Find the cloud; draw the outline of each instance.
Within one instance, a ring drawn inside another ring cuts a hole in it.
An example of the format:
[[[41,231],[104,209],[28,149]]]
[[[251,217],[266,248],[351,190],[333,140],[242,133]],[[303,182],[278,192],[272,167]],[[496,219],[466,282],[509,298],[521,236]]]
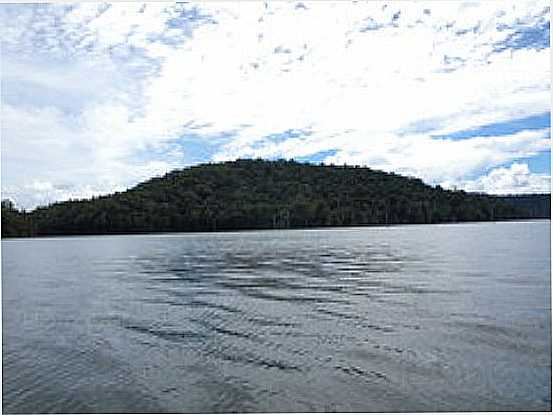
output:
[[[41,206],[58,201],[83,199],[101,195],[111,191],[124,190],[123,188],[103,187],[94,187],[90,185],[82,185],[78,187],[71,185],[64,185],[54,184],[50,182],[34,181],[21,186],[5,185],[3,191],[2,198],[7,198],[13,201],[17,207],[28,210],[33,207],[37,206]]]
[[[84,120],[79,116],[70,117],[55,107],[47,107],[24,109],[5,104],[2,107],[2,193],[13,198],[21,207],[28,208],[70,198],[81,198],[127,188],[138,182],[163,173],[180,166],[180,154],[173,149],[164,155],[163,159],[150,158],[146,159],[137,159],[129,156],[133,154],[125,140],[119,140],[109,134],[118,132],[122,118],[129,115],[123,111],[117,113],[117,108],[112,108],[111,119],[106,117],[100,120]],[[37,186],[36,183],[50,183],[49,187]]]
[[[462,187],[468,191],[482,192],[494,194],[510,194],[533,193],[550,193],[551,189],[551,175],[531,173],[526,163],[513,163],[508,167],[504,167],[493,169],[487,174],[476,179],[462,182]]]
[[[364,20],[351,3],[340,8],[332,4],[310,4],[308,11],[291,12],[293,5],[283,4],[267,13],[257,4],[244,4],[236,15],[220,12],[217,16],[219,26],[204,26],[195,33],[193,42],[170,57],[152,86],[160,96],[171,96],[171,100],[188,109],[187,115],[206,124],[205,132],[237,131],[236,136],[215,158],[222,159],[245,155],[262,143],[269,148],[275,145],[268,138],[290,130],[307,131],[321,143],[347,145],[353,140],[363,142],[372,138],[396,133],[422,120],[426,121],[432,134],[447,134],[455,131],[533,115],[549,111],[549,54],[547,50],[520,49],[494,53],[494,45],[500,39],[493,24],[494,14],[469,38],[454,33],[466,27],[465,21],[456,22],[453,8],[440,9],[449,12],[448,16],[429,18],[422,8],[409,6],[396,25],[391,23],[398,11],[382,12],[375,8],[372,18],[383,27],[368,34],[356,30]],[[302,27],[300,34],[281,35],[277,27]],[[451,72],[447,56],[456,56],[464,63]],[[221,26],[226,29],[225,37],[221,38]],[[292,138],[290,148],[299,140]]]
[[[71,195],[128,187],[147,177],[194,161],[225,160],[246,156],[316,158],[325,153],[325,162],[362,164],[421,176],[427,181],[464,183],[489,170],[524,157],[531,157],[548,148],[549,129],[521,129],[514,134],[501,134],[453,140],[456,133],[550,113],[550,51],[543,34],[549,34],[549,8],[546,2],[439,2],[313,2],[145,4],[0,5],[0,19],[3,26],[2,72],[2,189],[18,187],[24,193],[43,192],[32,183],[47,183],[73,189]],[[39,200],[50,201],[70,194],[51,192]]]
[[[348,149],[340,151],[326,160],[338,164],[349,163],[369,165],[383,170],[392,171],[419,177],[430,183],[439,183],[446,186],[448,182],[459,182],[463,177],[472,176],[485,169],[495,167],[520,158],[531,157],[550,148],[549,129],[531,131],[527,130],[515,134],[496,137],[475,137],[463,140],[441,139],[433,139],[426,136],[384,137],[378,140],[379,145],[353,146]]]

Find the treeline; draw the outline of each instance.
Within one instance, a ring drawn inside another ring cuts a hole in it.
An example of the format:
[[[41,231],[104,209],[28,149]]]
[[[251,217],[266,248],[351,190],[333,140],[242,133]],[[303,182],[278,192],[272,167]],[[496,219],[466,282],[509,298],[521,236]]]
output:
[[[529,195],[518,195],[496,196],[499,200],[525,212],[531,218],[551,218],[551,198],[550,194],[531,194]]]
[[[171,172],[162,177],[154,178],[126,191],[87,200],[61,202],[38,208],[27,214],[9,209],[7,216],[2,203],[2,236],[93,234],[260,229],[389,224],[456,222],[540,218],[550,217],[550,195],[538,195],[501,197],[446,190],[424,184],[421,180],[361,167],[314,165],[282,160],[266,161],[258,159],[201,165]]]
[[[33,234],[30,215],[24,212],[18,211],[10,200],[2,200],[1,205],[1,225],[2,237],[25,236],[32,236]]]

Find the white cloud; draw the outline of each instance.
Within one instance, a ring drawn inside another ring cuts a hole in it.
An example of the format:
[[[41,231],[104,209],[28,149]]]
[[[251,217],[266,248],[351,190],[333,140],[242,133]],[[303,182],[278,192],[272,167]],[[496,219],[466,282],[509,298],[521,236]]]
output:
[[[256,154],[274,155],[277,149],[285,157],[306,153],[306,147],[316,151],[335,148],[344,150],[356,143],[364,144],[374,153],[380,150],[382,137],[391,137],[421,121],[427,121],[436,135],[542,113],[549,111],[549,50],[520,50],[491,55],[494,42],[500,40],[492,23],[497,13],[489,13],[477,43],[475,34],[470,40],[453,32],[466,29],[466,24],[456,24],[455,6],[441,6],[443,11],[450,11],[446,17],[429,18],[411,27],[419,19],[425,19],[424,8],[407,3],[409,14],[419,13],[417,19],[411,17],[398,27],[392,26],[367,34],[356,31],[365,19],[352,4],[309,4],[310,10],[292,14],[293,4],[281,4],[271,13],[264,12],[260,4],[243,4],[237,15],[219,12],[216,17],[225,29],[223,35],[219,27],[206,26],[195,32],[194,41],[168,58],[160,75],[150,86],[159,101],[168,96],[182,108],[187,108],[186,116],[205,124],[204,132],[237,131],[236,138],[216,155],[216,160]],[[312,135],[306,140],[292,139],[287,143],[276,145],[265,138],[291,129],[309,131]],[[465,61],[455,72],[444,72],[448,67],[443,60],[448,54]],[[373,15],[377,25],[389,24],[390,12],[379,12],[380,5]],[[284,26],[303,29],[288,36],[280,34],[277,29]],[[526,13],[511,15],[511,21],[524,17]],[[426,147],[426,139],[411,145]],[[448,31],[441,30],[450,22],[454,26]],[[396,147],[403,143],[396,138]]]
[[[29,208],[59,200],[78,199],[124,189],[138,182],[164,173],[180,166],[179,159],[181,155],[176,152],[162,160],[129,158],[130,152],[127,142],[116,137],[110,137],[110,133],[124,132],[117,123],[121,121],[121,116],[114,108],[111,119],[106,118],[99,120],[97,126],[87,122],[76,116],[71,118],[56,108],[42,108],[27,110],[4,104],[2,108],[2,195],[12,197],[21,207]]]
[[[494,194],[509,194],[532,193],[549,193],[551,190],[551,175],[531,173],[526,163],[513,163],[508,167],[504,167],[493,169],[488,174],[474,180],[470,180],[462,182],[463,188],[469,191],[482,192]]]
[[[123,187],[82,185],[77,188],[70,185],[57,185],[50,182],[33,181],[22,186],[5,185],[2,192],[2,199],[7,198],[13,201],[17,207],[28,210],[33,207],[46,205],[57,201],[76,200],[84,199],[105,194],[109,192],[124,190]]]
[[[32,186],[33,181],[72,186],[87,195],[93,189],[116,189],[182,164],[185,152],[176,151],[172,143],[188,133],[210,140],[214,137],[229,136],[212,157],[217,160],[246,156],[300,157],[328,150],[337,150],[326,162],[363,164],[423,177],[429,182],[463,181],[481,171],[548,149],[548,130],[524,131],[504,137],[479,137],[456,141],[431,137],[550,112],[550,49],[544,48],[496,49],[515,32],[548,21],[547,2],[399,2],[386,5],[380,2],[304,2],[304,8],[290,2],[210,2],[183,5],[118,3],[110,6],[88,3],[73,5],[1,6],[3,45],[2,177],[3,185],[18,186],[26,192],[40,192]],[[305,136],[286,138],[285,131],[305,131]],[[24,86],[37,94],[24,98]],[[53,197],[67,197],[55,192]]]
[[[409,175],[420,177],[430,183],[455,182],[460,180],[465,176],[470,176],[484,169],[500,165],[521,158],[533,156],[550,148],[549,130],[527,130],[515,134],[496,137],[478,137],[461,140],[445,139],[434,139],[423,136],[410,136],[402,137],[392,136],[378,137],[378,146],[372,145],[372,140],[352,145],[327,158],[327,162],[338,164],[349,163],[364,164],[388,171],[394,171]]]

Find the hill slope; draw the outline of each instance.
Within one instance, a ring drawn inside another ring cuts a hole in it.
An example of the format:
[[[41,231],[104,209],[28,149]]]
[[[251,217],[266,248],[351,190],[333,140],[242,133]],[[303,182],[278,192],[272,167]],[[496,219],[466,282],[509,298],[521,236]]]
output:
[[[289,161],[238,160],[233,162],[201,165],[171,172],[160,178],[154,178],[124,192],[87,200],[63,202],[40,208],[17,219],[28,226],[21,234],[49,235],[58,234],[88,234],[249,229],[257,229],[386,224],[496,220],[543,217],[550,217],[550,195],[499,197],[471,194],[460,191],[448,191],[426,185],[420,180],[365,168],[310,165]],[[10,236],[5,230],[13,231],[13,227],[5,227],[3,214],[3,236]]]

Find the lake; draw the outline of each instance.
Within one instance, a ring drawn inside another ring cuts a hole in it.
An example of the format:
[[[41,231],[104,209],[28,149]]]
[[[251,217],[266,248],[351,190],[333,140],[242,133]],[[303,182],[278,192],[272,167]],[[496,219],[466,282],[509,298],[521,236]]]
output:
[[[481,223],[225,233],[71,237],[2,240],[3,412],[236,412],[551,411],[551,294],[550,221]]]

